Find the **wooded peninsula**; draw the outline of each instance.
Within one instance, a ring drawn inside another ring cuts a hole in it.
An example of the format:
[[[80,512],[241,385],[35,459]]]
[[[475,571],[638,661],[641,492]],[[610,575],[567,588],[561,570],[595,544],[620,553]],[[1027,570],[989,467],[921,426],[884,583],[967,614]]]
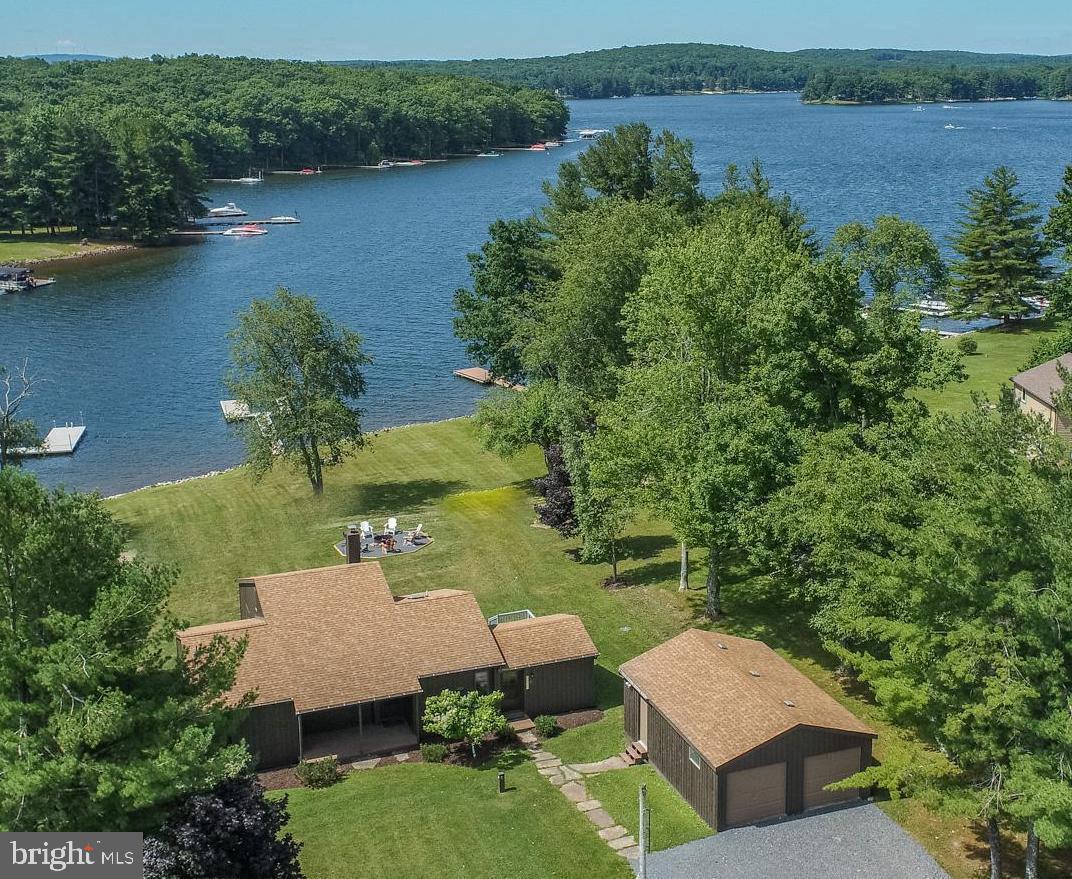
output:
[[[474,76],[536,88],[550,89],[566,97],[589,98],[709,91],[800,91],[808,102],[867,103],[1012,99],[1035,97],[1056,99],[1072,96],[1072,55],[1048,56],[941,51],[817,49],[781,52],[737,46],[690,43],[615,48],[550,57],[461,61],[391,61],[388,66]],[[353,66],[384,66],[383,62],[347,61]]]
[[[124,59],[50,64],[38,59],[0,59],[0,229],[73,227],[86,236],[113,225],[135,240],[157,240],[178,222],[200,211],[200,195],[205,177],[237,177],[252,168],[268,170],[310,166],[375,164],[385,156],[430,157],[558,136],[569,118],[563,102],[546,91],[431,72],[350,68],[314,63],[191,55],[175,58]]]

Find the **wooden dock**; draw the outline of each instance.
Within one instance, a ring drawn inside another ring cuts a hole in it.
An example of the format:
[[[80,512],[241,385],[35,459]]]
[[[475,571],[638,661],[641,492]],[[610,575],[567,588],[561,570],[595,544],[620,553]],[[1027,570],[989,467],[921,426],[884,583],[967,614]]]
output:
[[[235,422],[249,419],[254,417],[247,404],[243,402],[235,400],[221,400],[220,405],[225,421],[230,422]]]
[[[483,385],[496,385],[496,386],[517,391],[525,390],[525,386],[518,384],[513,384],[501,378],[494,377],[487,369],[480,367],[467,367],[453,370],[453,375]]]
[[[69,424],[62,427],[54,427],[49,431],[40,447],[16,449],[16,454],[21,457],[38,457],[73,454],[84,437],[86,430],[85,425],[77,425]]]

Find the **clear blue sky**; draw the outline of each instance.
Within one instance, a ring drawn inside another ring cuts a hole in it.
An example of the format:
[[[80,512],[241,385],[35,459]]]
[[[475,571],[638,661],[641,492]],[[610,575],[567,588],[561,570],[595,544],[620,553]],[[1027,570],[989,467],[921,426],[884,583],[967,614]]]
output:
[[[471,2],[453,0],[399,0],[373,3],[350,0],[63,0],[1,0],[0,55],[63,52],[137,56],[191,52],[314,59],[456,58],[539,55],[645,43],[695,41],[729,43],[783,50],[811,47],[854,47],[943,48],[1059,54],[1072,53],[1072,3],[1068,0],[885,0],[625,0],[507,0]]]

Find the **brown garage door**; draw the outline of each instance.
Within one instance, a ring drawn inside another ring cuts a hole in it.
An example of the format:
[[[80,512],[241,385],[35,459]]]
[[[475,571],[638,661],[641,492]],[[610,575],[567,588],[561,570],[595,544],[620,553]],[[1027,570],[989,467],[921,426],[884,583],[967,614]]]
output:
[[[804,765],[804,808],[808,809],[858,798],[860,794],[859,789],[832,791],[822,790],[825,785],[842,780],[860,771],[861,750],[857,747],[806,757]]]
[[[786,764],[783,762],[729,773],[727,777],[726,814],[726,823],[733,826],[753,823],[765,819],[783,816],[786,812]]]

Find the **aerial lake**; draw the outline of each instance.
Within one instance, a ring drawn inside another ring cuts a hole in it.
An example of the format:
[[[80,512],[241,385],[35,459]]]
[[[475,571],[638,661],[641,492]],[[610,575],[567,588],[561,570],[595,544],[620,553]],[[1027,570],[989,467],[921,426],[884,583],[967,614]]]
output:
[[[366,424],[370,429],[468,414],[484,389],[452,376],[452,369],[467,365],[463,347],[452,335],[452,294],[468,280],[467,253],[478,248],[494,218],[523,216],[542,205],[541,183],[586,145],[574,142],[544,153],[523,152],[377,171],[335,171],[312,177],[271,176],[260,185],[218,184],[209,190],[214,206],[233,200],[254,219],[296,213],[301,225],[269,227],[270,234],[253,239],[212,237],[204,244],[56,265],[58,283],[34,293],[0,296],[0,363],[12,366],[28,359],[31,371],[44,380],[30,410],[42,428],[83,419],[89,430],[76,455],[28,463],[45,482],[110,494],[234,465],[242,459],[242,443],[222,419],[223,376],[228,364],[227,332],[252,297],[268,295],[279,285],[315,295],[333,317],[360,332],[375,363],[367,369]],[[925,106],[857,107],[802,106],[795,94],[642,98],[573,102],[571,126],[605,128],[637,119],[693,139],[704,190],[718,191],[726,164],[761,159],[776,188],[794,195],[824,240],[841,223],[893,212],[926,225],[944,244],[955,229],[966,190],[1000,163],[1014,167],[1028,196],[1048,208],[1072,153],[1072,103],[1037,101]]]

